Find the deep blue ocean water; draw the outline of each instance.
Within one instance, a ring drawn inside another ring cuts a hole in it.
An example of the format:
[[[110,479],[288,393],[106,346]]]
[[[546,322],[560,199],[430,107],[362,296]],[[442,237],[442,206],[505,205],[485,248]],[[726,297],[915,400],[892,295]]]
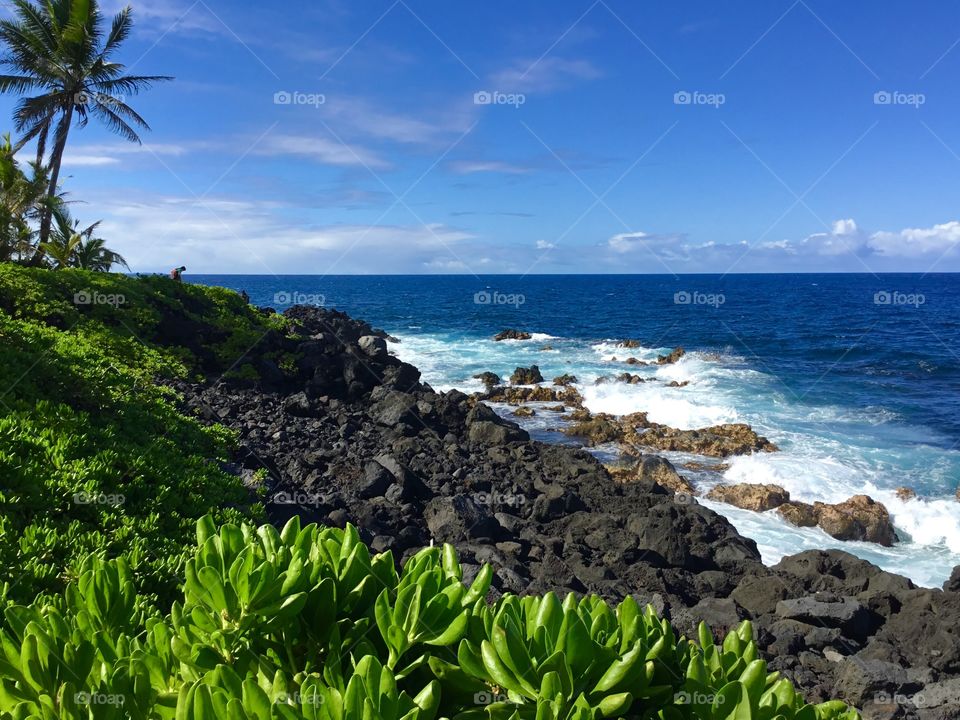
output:
[[[305,276],[186,276],[188,281],[247,290],[253,303],[282,309],[292,302],[310,302],[347,311],[402,339],[392,351],[422,369],[426,381],[438,388],[480,389],[472,376],[487,369],[506,376],[518,365],[538,364],[547,379],[568,371],[578,376],[589,409],[620,414],[644,409],[656,421],[687,429],[723,422],[747,422],[781,446],[781,452],[735,459],[724,475],[724,482],[774,482],[785,486],[797,500],[837,502],[857,493],[869,494],[889,507],[903,542],[893,548],[837,541],[817,530],[786,526],[774,512],[760,514],[702,501],[728,516],[745,535],[756,539],[767,561],[810,547],[841,547],[926,585],[940,585],[960,559],[960,504],[954,495],[960,485],[960,275],[793,275],[661,276]],[[691,353],[676,365],[641,369],[621,363],[629,354],[646,360],[680,344]],[[543,411],[525,423],[538,438],[559,441],[557,417]],[[666,381],[632,386],[615,383],[595,386],[593,379],[627,370]],[[508,326],[536,333],[531,341],[494,343],[491,336]],[[894,489],[909,486],[920,496],[906,503],[896,498]],[[641,341],[642,349],[626,351],[615,344],[625,337]],[[715,475],[695,478],[705,486],[720,480]],[[684,388],[667,388],[669,380],[690,381]]]

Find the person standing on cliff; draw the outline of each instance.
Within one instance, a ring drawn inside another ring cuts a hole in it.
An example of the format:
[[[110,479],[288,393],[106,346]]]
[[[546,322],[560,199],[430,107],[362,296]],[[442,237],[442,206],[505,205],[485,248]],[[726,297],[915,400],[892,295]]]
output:
[[[187,268],[185,266],[181,266],[170,271],[170,278],[176,282],[182,282],[182,273],[186,271]]]

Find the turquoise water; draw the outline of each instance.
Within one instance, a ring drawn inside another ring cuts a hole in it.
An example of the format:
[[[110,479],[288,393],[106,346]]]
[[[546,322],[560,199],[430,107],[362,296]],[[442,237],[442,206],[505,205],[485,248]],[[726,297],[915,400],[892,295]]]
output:
[[[836,502],[862,492],[886,504],[903,542],[892,548],[836,541],[818,529],[798,529],[783,523],[775,513],[756,513],[702,501],[731,519],[742,533],[756,540],[767,563],[805,548],[840,547],[925,585],[940,585],[960,559],[960,504],[954,496],[960,481],[960,285],[954,275],[757,275],[751,276],[628,276],[438,277],[194,276],[190,280],[247,290],[253,303],[283,308],[293,300],[339,308],[387,330],[402,340],[392,351],[421,369],[425,380],[438,389],[481,390],[472,375],[489,370],[506,377],[517,366],[539,365],[545,377],[574,373],[590,410],[621,414],[644,410],[656,421],[686,430],[724,422],[746,422],[781,446],[781,452],[733,459],[722,482],[780,483],[798,500]],[[541,440],[563,442],[558,414],[544,411],[522,423]],[[690,352],[678,364],[651,368],[627,366],[613,357],[651,359],[680,344]],[[664,382],[594,385],[593,380],[626,371],[653,377]],[[492,342],[492,335],[509,326],[535,333],[530,341]],[[902,485],[915,489],[919,499],[903,502],[893,492]],[[615,344],[623,338],[639,339],[643,348],[626,351]],[[705,488],[719,478],[704,474],[696,478]],[[671,380],[690,383],[681,389],[666,386]],[[599,448],[600,456],[610,457],[614,448]],[[677,462],[694,458],[667,454]]]

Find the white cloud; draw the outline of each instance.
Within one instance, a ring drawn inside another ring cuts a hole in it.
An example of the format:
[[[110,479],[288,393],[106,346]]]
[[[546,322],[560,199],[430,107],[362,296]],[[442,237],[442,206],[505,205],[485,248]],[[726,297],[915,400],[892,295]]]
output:
[[[829,232],[815,233],[798,240],[784,239],[753,244],[742,241],[738,243],[692,242],[684,235],[653,235],[643,232],[619,233],[601,245],[612,254],[599,260],[614,263],[630,258],[647,259],[651,256],[675,272],[780,271],[801,270],[805,271],[832,270],[889,272],[894,271],[927,272],[943,257],[960,257],[960,221],[952,221],[927,228],[910,228],[895,232],[884,231],[868,233],[859,228],[854,219],[839,219],[832,224]]]
[[[952,221],[929,228],[908,228],[897,233],[885,232],[874,233],[869,240],[869,247],[877,254],[888,257],[916,258],[932,255],[956,254],[960,237],[960,221]]]
[[[548,93],[562,89],[578,81],[595,79],[601,76],[600,72],[593,64],[586,60],[570,60],[553,56],[543,58],[520,61],[510,67],[491,76],[492,89],[503,92],[536,93]]]
[[[554,249],[557,247],[555,244],[545,240],[538,240],[536,243],[536,248],[539,250],[545,250]]]
[[[384,104],[360,98],[330,95],[320,109],[324,117],[337,127],[337,131],[349,136],[358,135],[405,144],[437,145],[449,143],[468,130],[472,123],[472,108],[438,109],[435,104],[422,103],[419,115],[404,114],[384,109]]]
[[[607,242],[608,247],[615,252],[620,253],[628,252],[636,248],[645,246],[646,240],[650,237],[647,233],[641,232],[635,232],[631,233],[621,233],[613,236]]]
[[[523,167],[500,161],[457,161],[450,164],[450,169],[459,174],[491,173],[514,174],[525,174],[531,172],[530,168]]]
[[[119,159],[112,157],[99,155],[75,154],[71,153],[64,155],[62,165],[65,167],[93,167],[111,165],[119,164]]]
[[[142,145],[127,142],[123,143],[114,143],[79,145],[68,148],[65,154],[63,164],[67,167],[93,167],[119,164],[125,156],[145,155],[168,156],[180,157],[188,153],[187,145],[169,144],[146,144]],[[207,143],[195,143],[194,147],[198,148]]]
[[[271,202],[211,198],[200,201],[187,197],[153,196],[138,200],[97,201],[97,209],[105,214],[100,230],[112,248],[124,255],[135,271],[161,270],[182,262],[193,272],[308,273],[383,273],[419,270],[438,257],[454,260],[470,257],[468,252],[457,249],[474,236],[460,229],[437,223],[405,225],[321,225],[298,215],[299,209]]]
[[[327,165],[342,166],[364,166],[376,169],[389,168],[391,164],[372,151],[358,146],[344,144],[337,140],[303,135],[280,135],[268,135],[254,150],[257,155],[278,156],[292,156],[304,158]]]

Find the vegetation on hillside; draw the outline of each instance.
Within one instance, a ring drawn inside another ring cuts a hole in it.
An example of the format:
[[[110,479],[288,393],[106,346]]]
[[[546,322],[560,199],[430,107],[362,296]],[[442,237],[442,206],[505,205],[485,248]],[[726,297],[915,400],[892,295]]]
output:
[[[127,557],[141,591],[168,605],[197,518],[214,511],[218,521],[258,515],[239,479],[223,471],[217,462],[227,460],[233,438],[224,428],[206,428],[177,409],[173,392],[155,380],[222,374],[243,364],[243,356],[265,333],[282,327],[282,318],[258,314],[231,291],[177,284],[163,277],[135,278],[76,270],[57,272],[5,264],[0,265],[0,498],[0,533],[8,542],[0,543],[0,576],[5,580],[1,593],[6,600],[24,602],[46,593],[57,593],[79,573],[79,563],[91,552]]]

